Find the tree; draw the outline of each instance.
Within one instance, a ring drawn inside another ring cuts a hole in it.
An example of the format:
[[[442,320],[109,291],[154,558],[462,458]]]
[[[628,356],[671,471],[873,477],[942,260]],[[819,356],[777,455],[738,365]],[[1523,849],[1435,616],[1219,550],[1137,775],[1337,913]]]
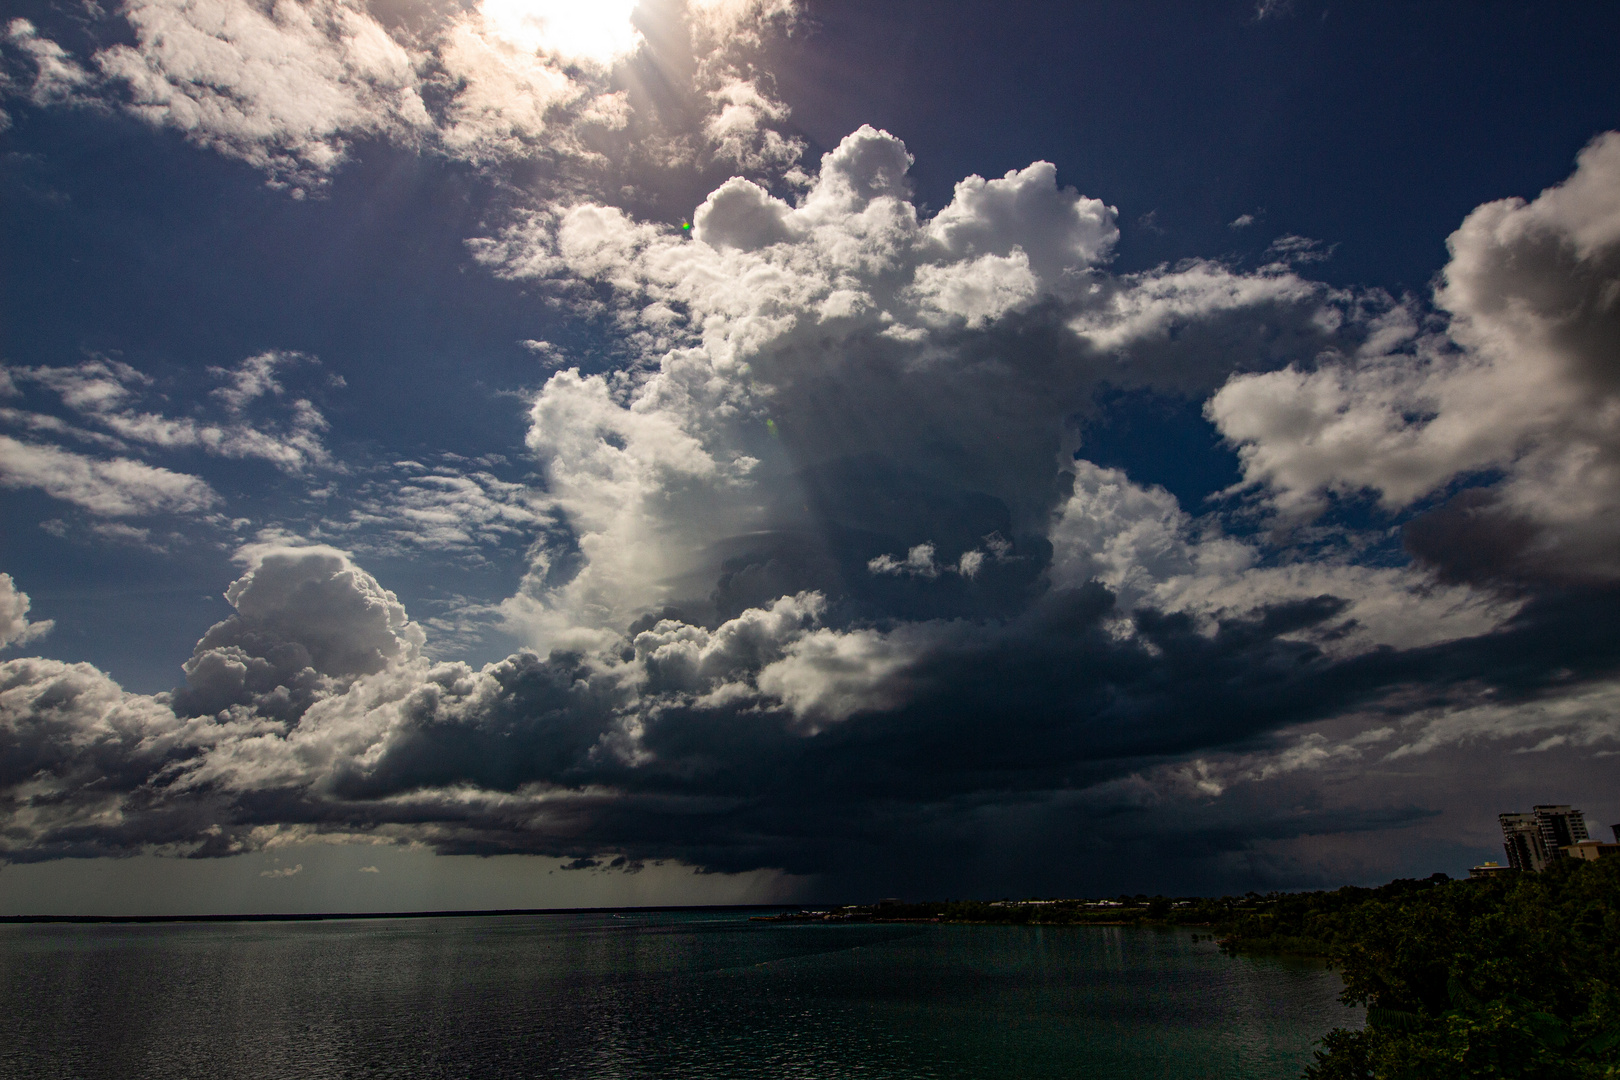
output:
[[[1523,1078],[1527,1080],[1577,1080],[1620,1077],[1620,859],[1592,862],[1559,859],[1546,872],[1372,893],[1358,902],[1305,915],[1303,931],[1322,942],[1345,980],[1344,1001],[1367,1006],[1367,1027],[1359,1033],[1341,1029],[1327,1035],[1306,1076],[1312,1080],[1440,1080],[1444,1078]]]

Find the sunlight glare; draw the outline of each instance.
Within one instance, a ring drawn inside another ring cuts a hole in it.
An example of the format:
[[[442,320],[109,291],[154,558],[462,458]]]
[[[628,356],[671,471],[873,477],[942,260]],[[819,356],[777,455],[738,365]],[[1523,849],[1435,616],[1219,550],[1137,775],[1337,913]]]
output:
[[[566,60],[587,61],[606,67],[619,57],[633,52],[643,40],[629,19],[639,0],[484,0],[480,8],[486,23],[497,37],[514,47],[525,51],[557,55]]]

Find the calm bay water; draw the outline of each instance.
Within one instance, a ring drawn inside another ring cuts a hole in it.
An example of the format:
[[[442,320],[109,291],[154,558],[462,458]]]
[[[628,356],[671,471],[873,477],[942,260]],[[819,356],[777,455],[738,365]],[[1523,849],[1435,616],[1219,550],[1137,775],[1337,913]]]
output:
[[[1188,932],[1133,929],[769,924],[714,912],[282,923],[0,926],[0,1077],[140,1080],[380,1077],[417,1078],[871,1078],[1072,1078],[1122,1080],[1298,1077],[1321,1033],[1337,1025],[1359,1026],[1360,1014],[1337,1004],[1338,976],[1310,963],[1226,957]]]

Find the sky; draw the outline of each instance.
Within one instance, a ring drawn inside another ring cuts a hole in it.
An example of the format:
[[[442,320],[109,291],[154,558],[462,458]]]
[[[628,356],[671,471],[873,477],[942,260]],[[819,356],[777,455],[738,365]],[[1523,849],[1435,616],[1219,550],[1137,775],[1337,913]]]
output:
[[[1620,247],[1620,9],[1577,2],[846,3],[841,0],[15,0],[0,41],[0,914],[386,910],[1266,891],[1374,883],[1502,859],[1496,813],[1571,802],[1603,840],[1620,812]]]

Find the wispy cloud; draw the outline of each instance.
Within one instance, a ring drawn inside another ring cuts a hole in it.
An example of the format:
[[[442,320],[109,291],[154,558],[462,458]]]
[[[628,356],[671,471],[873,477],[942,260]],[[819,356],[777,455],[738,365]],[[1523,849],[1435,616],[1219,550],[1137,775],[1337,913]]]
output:
[[[126,516],[165,513],[193,513],[211,509],[222,501],[218,495],[203,479],[122,457],[104,461],[53,446],[22,442],[0,434],[0,487],[33,488],[99,516]]]
[[[328,425],[319,410],[307,399],[294,399],[286,405],[287,418],[256,424],[242,414],[253,402],[266,396],[279,397],[285,392],[275,377],[276,369],[310,361],[297,354],[270,352],[249,358],[233,369],[211,368],[209,373],[227,384],[209,395],[226,407],[227,419],[216,421],[164,414],[140,408],[138,401],[151,387],[152,379],[126,364],[104,359],[92,359],[73,367],[14,367],[9,372],[14,382],[37,384],[58,394],[63,404],[87,422],[101,426],[119,440],[166,450],[196,450],[215,456],[264,460],[290,473],[331,461],[321,437]],[[10,417],[37,430],[79,435],[77,430],[34,414],[7,411]]]

